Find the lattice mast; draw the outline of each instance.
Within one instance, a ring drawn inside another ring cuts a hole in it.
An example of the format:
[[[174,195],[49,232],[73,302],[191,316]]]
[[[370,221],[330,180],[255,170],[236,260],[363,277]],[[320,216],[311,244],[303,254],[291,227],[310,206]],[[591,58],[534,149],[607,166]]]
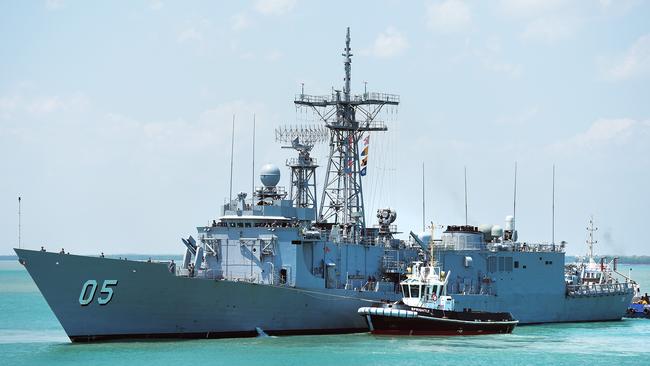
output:
[[[310,156],[310,153],[316,143],[324,142],[327,138],[327,132],[323,127],[307,126],[285,126],[275,130],[276,136],[276,141],[290,143],[290,146],[282,146],[282,148],[290,148],[295,150],[299,153],[297,158],[291,158],[286,161],[286,165],[291,169],[291,184],[290,197],[293,201],[295,207],[308,208],[312,208],[317,209],[316,188],[316,169],[318,166],[315,159]]]
[[[314,96],[304,94],[304,89],[296,98],[294,102],[297,106],[311,107],[329,130],[330,140],[330,149],[318,218],[321,223],[330,222],[343,228],[343,235],[353,241],[360,241],[366,227],[362,184],[360,172],[359,142],[364,134],[373,131],[387,131],[386,123],[375,120],[384,105],[399,105],[399,96],[390,94],[365,92],[361,95],[351,95],[351,62],[350,31],[348,26],[346,37],[346,45],[343,52],[345,73],[343,90],[334,90],[331,96]]]

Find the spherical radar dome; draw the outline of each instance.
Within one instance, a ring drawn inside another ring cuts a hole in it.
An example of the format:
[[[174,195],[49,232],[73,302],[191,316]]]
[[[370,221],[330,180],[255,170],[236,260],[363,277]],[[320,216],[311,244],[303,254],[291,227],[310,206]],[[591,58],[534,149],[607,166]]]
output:
[[[262,183],[265,187],[272,187],[276,186],[279,182],[281,177],[280,170],[276,165],[272,164],[266,164],[262,167],[260,175],[260,179]]]

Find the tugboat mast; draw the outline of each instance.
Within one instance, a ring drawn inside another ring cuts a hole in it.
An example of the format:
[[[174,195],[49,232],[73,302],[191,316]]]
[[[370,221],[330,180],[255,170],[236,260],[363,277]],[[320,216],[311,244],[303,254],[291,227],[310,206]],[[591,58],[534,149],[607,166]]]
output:
[[[330,96],[318,96],[306,95],[303,88],[293,102],[298,106],[311,107],[329,131],[330,152],[328,157],[327,168],[321,199],[317,222],[322,223],[330,223],[340,227],[344,238],[349,241],[356,242],[362,241],[366,226],[361,175],[361,169],[358,146],[364,135],[374,131],[387,131],[386,123],[375,119],[385,105],[399,105],[399,96],[391,94],[365,92],[361,95],[351,95],[351,64],[350,31],[348,26],[346,36],[346,44],[343,52],[345,73],[343,90],[334,90]]]

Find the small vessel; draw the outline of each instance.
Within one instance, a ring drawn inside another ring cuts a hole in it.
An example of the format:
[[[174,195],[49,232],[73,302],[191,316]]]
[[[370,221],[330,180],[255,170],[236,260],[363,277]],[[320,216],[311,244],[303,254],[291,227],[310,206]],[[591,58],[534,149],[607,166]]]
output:
[[[635,297],[632,302],[629,306],[624,317],[631,318],[643,318],[650,319],[650,296],[646,292],[644,296]]]
[[[399,335],[469,335],[511,333],[518,323],[509,312],[494,312],[474,311],[468,307],[458,311],[454,310],[454,297],[447,295],[447,283],[451,272],[444,272],[432,264],[424,266],[422,261],[413,262],[412,272],[400,284],[403,295],[402,300],[395,303],[385,303],[378,306],[358,308],[358,314],[364,317],[372,334]]]

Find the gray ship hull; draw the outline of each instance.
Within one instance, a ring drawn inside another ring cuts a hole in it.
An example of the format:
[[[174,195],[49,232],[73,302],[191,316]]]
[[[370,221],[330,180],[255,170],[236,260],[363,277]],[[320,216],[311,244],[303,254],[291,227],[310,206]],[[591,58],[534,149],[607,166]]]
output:
[[[465,251],[445,251],[440,253],[440,257],[445,264],[445,270],[451,270],[452,295],[457,309],[469,308],[489,312],[509,312],[522,324],[601,321],[620,320],[633,296],[631,285],[627,283],[615,284],[607,286],[601,291],[593,291],[585,295],[570,294],[564,278],[564,252],[540,252],[463,250]],[[463,266],[464,258],[472,258],[473,265]],[[495,263],[503,263],[503,266],[489,266],[490,258]],[[479,283],[478,278],[490,278],[488,283]],[[467,286],[462,286],[463,281],[474,280]]]
[[[313,290],[240,282],[182,277],[171,274],[165,264],[71,255],[15,249],[17,255],[28,271],[71,340],[76,341],[139,338],[209,338],[255,336],[257,327],[270,335],[320,334],[362,332],[367,330],[364,320],[356,314],[358,308],[389,297],[396,298],[395,294],[328,289]],[[84,306],[80,305],[82,287],[91,278],[100,284],[107,279],[117,281],[110,302],[104,305],[98,304],[99,286],[94,301]]]
[[[397,300],[400,296],[392,292],[355,291],[340,289],[311,289],[268,285],[245,282],[191,278],[172,275],[164,263],[153,263],[62,254],[16,249],[19,260],[23,263],[71,340],[77,342],[114,339],[145,338],[215,338],[256,336],[258,328],[270,335],[287,335],[365,332],[367,327],[363,318],[357,315],[357,308],[384,300]],[[597,296],[571,297],[558,293],[511,292],[496,296],[454,294],[456,307],[493,312],[509,311],[522,324],[620,320],[631,298],[632,294],[614,294]],[[93,300],[85,306],[80,304],[83,284],[89,280],[96,280],[99,285]],[[99,288],[104,280],[114,280],[113,295],[109,303],[101,305],[96,300],[102,296]]]
[[[552,295],[528,293],[524,295],[511,294],[495,296],[473,295],[454,295],[455,303],[457,308],[469,308],[488,312],[507,311],[511,313],[515,319],[519,320],[521,324],[530,324],[574,322],[608,321],[621,320],[627,306],[632,298],[632,294],[612,294],[599,296],[579,297],[568,297],[561,294]]]

